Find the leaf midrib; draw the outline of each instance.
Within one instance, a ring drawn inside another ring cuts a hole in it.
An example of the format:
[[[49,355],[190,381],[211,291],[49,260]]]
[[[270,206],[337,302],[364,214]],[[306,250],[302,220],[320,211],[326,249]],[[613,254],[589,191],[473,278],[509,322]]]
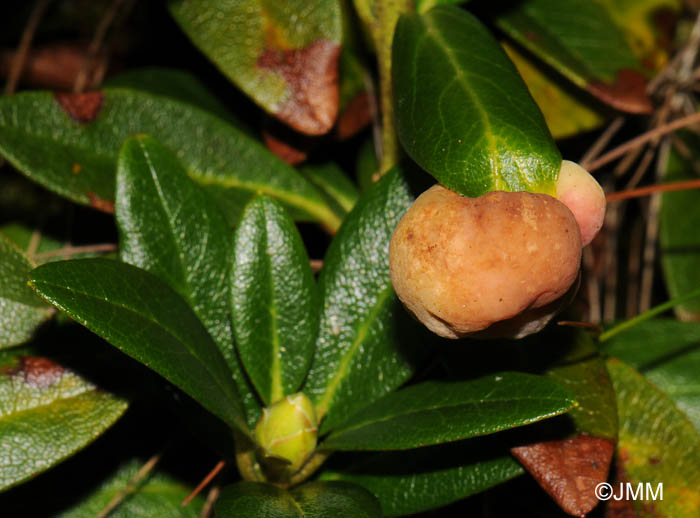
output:
[[[68,287],[53,284],[45,281],[44,284],[68,291],[74,294],[119,308],[134,315],[139,319],[143,320],[164,330],[177,342],[181,344],[188,353],[204,367],[205,371],[209,372],[212,378],[225,396],[230,402],[230,397],[225,389],[225,387],[208,365],[183,341],[169,328],[135,310],[121,304],[118,304],[112,301],[106,301],[99,298]],[[73,312],[68,310],[60,304],[56,303],[59,308],[80,321],[82,325],[88,327],[87,322]],[[45,297],[48,302],[54,303],[49,297]],[[38,284],[35,280],[31,282],[34,285]],[[45,295],[41,294],[42,298]]]
[[[169,237],[178,260],[180,273],[183,285],[187,289],[186,297],[190,303],[194,310],[195,305],[193,298],[193,291],[187,278],[187,272],[183,255],[182,250],[175,237],[180,232],[176,232],[176,228],[168,202],[162,188],[160,180],[151,160],[149,152],[144,145],[142,140],[138,140],[137,143],[142,152],[151,176],[152,181],[161,202],[160,205],[165,215],[170,231]],[[129,175],[133,177],[133,167],[129,167]]]
[[[452,79],[460,84],[471,99],[479,114],[485,129],[484,133],[489,144],[490,152],[491,156],[497,156],[497,149],[488,115],[480,103],[476,94],[466,80],[462,69],[448,44],[440,34],[438,29],[430,16],[424,16],[423,20],[426,26],[426,32],[439,44],[448,60],[455,73]],[[492,169],[492,174],[496,173]]]
[[[303,210],[335,229],[339,227],[342,221],[330,208],[320,203],[309,202],[309,200],[290,191],[286,191],[256,182],[245,182],[234,177],[230,171],[210,174],[196,168],[188,167],[187,171],[189,176],[197,183],[205,186],[212,185],[243,190],[256,194],[264,193],[281,200],[292,206]],[[51,188],[61,195],[85,204],[91,202],[84,192],[77,193],[69,188],[63,188],[61,182],[56,182],[56,176],[53,170],[45,168],[40,168],[46,173],[43,178],[52,178]],[[72,143],[61,144],[62,149],[68,149],[82,156],[89,155],[97,162],[114,163],[117,157],[106,153],[96,152],[91,148]],[[3,128],[25,138],[29,138],[37,142],[56,143],[50,137],[31,133],[13,126]],[[27,170],[23,167],[25,160],[19,158],[4,146],[0,146],[7,159],[16,167],[21,170]],[[316,187],[310,184],[311,188],[316,189]],[[219,176],[227,173],[226,177]]]
[[[292,192],[272,188],[267,184],[263,184],[251,182],[243,182],[236,178],[231,176],[224,177],[205,173],[195,169],[189,169],[189,175],[198,183],[202,185],[214,185],[229,188],[236,188],[248,191],[255,194],[264,193],[283,201],[294,207],[300,208],[337,229],[342,221],[331,209],[324,205],[319,203],[311,203],[307,199]]]
[[[510,403],[514,403],[524,401],[556,401],[561,399],[553,396],[549,397],[531,397],[525,396],[518,398],[504,398],[477,400],[449,405],[427,407],[418,410],[401,412],[389,415],[370,421],[365,421],[354,425],[350,427],[337,430],[335,433],[339,436],[345,433],[373,425],[379,423],[390,421],[397,418],[429,412],[437,410],[447,410],[462,407],[481,405]],[[574,407],[576,403],[571,403],[566,410],[560,412],[556,411],[555,415],[565,411]],[[545,416],[552,415],[554,411],[545,414]]]
[[[394,292],[390,282],[380,293],[374,306],[362,324],[358,326],[354,341],[342,359],[336,373],[327,385],[322,397],[317,404],[316,408],[320,421],[329,410],[329,406],[339,386],[346,377],[346,373],[353,358],[359,347],[364,341],[371,326],[378,317],[387,302],[391,300],[391,296]]]
[[[43,409],[60,402],[70,402],[70,400],[81,398],[88,395],[91,393],[102,394],[109,397],[104,400],[111,399],[119,402],[119,398],[109,393],[100,391],[97,387],[85,387],[85,390],[80,392],[74,393],[67,397],[57,397],[48,402],[32,407],[13,412],[0,416],[0,424],[6,421],[12,420],[26,413],[39,412]]]
[[[270,332],[272,351],[272,363],[270,371],[270,388],[268,404],[272,404],[284,396],[284,392],[282,376],[282,367],[279,355],[280,353],[280,339],[278,330],[276,298],[276,294],[272,263],[272,257],[271,253],[275,253],[270,248],[268,221],[269,216],[264,202],[261,207],[263,216],[262,226],[263,228],[263,242],[264,248],[263,259],[270,283],[267,286],[270,298],[270,306],[269,310],[270,318]]]

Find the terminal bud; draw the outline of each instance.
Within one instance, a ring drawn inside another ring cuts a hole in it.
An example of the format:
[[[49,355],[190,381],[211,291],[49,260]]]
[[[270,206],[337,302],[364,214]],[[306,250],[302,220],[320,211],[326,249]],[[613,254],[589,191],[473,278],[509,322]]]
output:
[[[285,467],[286,473],[290,475],[296,472],[303,466],[313,453],[316,447],[318,431],[318,424],[314,406],[307,396],[300,392],[286,397],[264,409],[255,429],[255,434],[258,445],[263,449],[265,456],[280,459],[289,463]]]

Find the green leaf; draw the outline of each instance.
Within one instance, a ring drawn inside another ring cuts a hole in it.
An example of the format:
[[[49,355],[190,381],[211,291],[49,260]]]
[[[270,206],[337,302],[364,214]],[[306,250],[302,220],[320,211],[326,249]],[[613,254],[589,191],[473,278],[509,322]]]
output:
[[[48,469],[85,447],[112,425],[124,412],[128,405],[126,401],[103,391],[78,375],[47,358],[23,355],[20,350],[3,356],[0,368],[0,469],[0,491],[27,480]]]
[[[242,406],[229,370],[222,355],[210,336],[187,304],[178,294],[152,274],[128,264],[102,259],[85,259],[44,264],[30,274],[30,284],[45,299],[125,353],[149,367],[190,395],[202,405],[229,425],[248,433]]]
[[[320,419],[325,416],[321,426],[321,434],[344,421],[359,409],[395,389],[409,378],[414,369],[415,355],[414,347],[423,336],[417,325],[408,317],[394,293],[389,274],[388,251],[390,238],[397,223],[412,202],[412,197],[399,169],[387,173],[358,203],[346,219],[329,248],[319,280],[322,307],[320,327],[313,362],[303,390],[313,401]]]
[[[519,43],[549,62],[578,85],[584,88],[594,77],[613,82],[619,70],[626,68],[641,69],[641,64],[626,41],[623,32],[614,22],[600,1],[580,0],[571,0],[565,4],[552,0],[525,0],[512,9],[505,10],[497,20],[499,25]],[[525,31],[531,31],[526,37]]]
[[[116,88],[82,94],[56,94],[41,92],[28,92],[0,99],[0,152],[18,169],[35,181],[74,201],[108,209],[114,195],[114,178],[118,153],[125,138],[133,134],[144,133],[151,135],[177,154],[191,177],[204,187],[217,202],[231,224],[236,222],[245,203],[260,191],[276,198],[290,208],[295,218],[319,222],[330,229],[338,228],[340,220],[327,205],[321,193],[295,170],[267,151],[262,145],[219,118],[195,107],[169,98],[133,90]]]
[[[146,518],[160,516],[170,518],[198,518],[205,499],[198,495],[187,507],[182,507],[181,503],[188,496],[192,489],[177,480],[173,477],[163,472],[156,471],[140,482],[128,496],[122,500],[119,506],[109,514],[109,518],[131,518],[142,517]],[[110,503],[113,498],[126,487],[141,467],[142,462],[132,460],[122,466],[85,498],[78,503],[53,516],[52,518],[93,518]]]
[[[30,339],[38,326],[51,316],[51,308],[45,305],[27,285],[28,274],[34,266],[18,247],[7,238],[0,234],[0,287],[0,349],[24,343]]]
[[[700,236],[697,231],[697,226],[700,222],[700,190],[691,189],[665,193],[661,195],[661,201],[659,237],[663,270],[667,288],[672,299],[685,295],[700,287],[700,270],[697,266],[700,262]],[[686,157],[674,147],[670,149],[665,166],[664,180],[670,182],[697,179],[698,176],[694,169],[696,160],[700,158],[700,137],[688,132],[680,133],[684,147],[691,154]],[[694,298],[675,307],[676,315],[682,320],[697,320],[700,315],[700,298]]]
[[[455,382],[424,382],[388,395],[355,414],[345,423],[334,430],[320,447],[335,450],[387,450],[416,448],[484,435],[535,422],[563,413],[571,409],[576,403],[570,393],[555,382],[544,377],[514,372],[504,372],[475,380]]]
[[[696,517],[700,503],[700,435],[684,414],[678,410],[671,400],[642,377],[637,371],[617,360],[611,359],[607,364],[616,392],[620,426],[618,449],[618,469],[632,485],[650,483],[655,491],[659,483],[663,483],[663,499],[652,502],[632,502],[639,511],[643,504],[647,513],[650,507],[656,516],[677,518]]]
[[[642,322],[633,327],[627,329],[613,337],[609,340],[600,344],[601,351],[610,356],[616,357],[632,367],[639,369],[645,369],[672,359],[694,349],[700,345],[700,323],[694,322],[681,322],[674,319],[661,318]]]
[[[299,170],[303,175],[329,197],[331,206],[336,207],[336,211],[341,218],[350,212],[359,199],[359,191],[353,182],[349,179],[338,165],[332,162],[321,165],[305,166]]]
[[[246,208],[235,234],[231,275],[231,311],[238,350],[245,369],[265,404],[269,405],[297,391],[308,371],[313,353],[318,326],[318,303],[315,281],[303,242],[293,222],[282,208],[272,200],[261,196],[250,202]]]
[[[338,66],[342,37],[341,3],[336,0],[290,0],[283,2],[267,0],[170,0],[170,10],[176,21],[196,46],[232,81],[264,109],[301,132],[312,135],[324,134],[331,129],[338,111]]]
[[[621,360],[633,367],[640,369],[644,376],[671,398],[690,419],[700,432],[700,385],[697,380],[697,374],[700,370],[700,322],[681,322],[671,319],[657,319],[644,322],[621,333],[601,345],[604,352]]]
[[[403,15],[396,28],[393,50],[393,83],[396,94],[396,111],[398,135],[404,147],[413,160],[448,188],[469,196],[478,196],[492,190],[518,191],[523,190],[553,194],[562,159],[540,112],[515,68],[498,43],[478,20],[462,9],[452,6],[438,6],[422,16],[415,14]]]
[[[127,70],[111,77],[102,84],[106,87],[136,90],[190,104],[217,116],[243,130],[242,126],[229,111],[202,83],[198,78],[185,70],[162,67],[146,67]]]
[[[645,91],[645,78],[664,61],[663,52],[659,50],[657,31],[653,21],[655,12],[669,4],[667,0],[633,2],[614,0],[571,0],[565,3],[554,0],[525,0],[501,11],[496,19],[497,25],[526,49],[555,68],[576,85],[618,109],[635,113],[649,113],[652,105]]]
[[[126,140],[118,159],[115,212],[120,235],[120,256],[123,261],[153,273],[177,292],[184,298],[207,329],[224,356],[239,389],[253,418],[259,413],[259,408],[239,361],[233,343],[227,291],[231,232],[222,214],[211,202],[204,191],[189,178],[174,154],[153,138],[146,136],[134,136]]]
[[[321,474],[321,480],[341,480],[358,484],[368,489],[379,499],[384,514],[388,516],[406,515],[439,507],[480,492],[511,479],[523,473],[522,467],[508,454],[506,449],[493,444],[492,438],[488,437],[412,450],[361,455],[353,454],[351,463],[347,466],[329,465]]]
[[[343,482],[312,482],[288,491],[271,485],[252,482],[242,482],[223,489],[215,506],[215,518],[232,518],[244,516],[248,518],[329,518],[335,516],[351,516],[355,518],[382,518],[379,504],[374,496],[360,486]]]
[[[546,373],[571,392],[578,405],[566,416],[572,420],[576,434],[584,433],[593,437],[616,440],[618,428],[615,394],[603,358],[601,357],[590,333],[579,329],[566,329],[561,335],[573,342],[571,350]]]
[[[516,67],[527,86],[529,91],[543,115],[550,131],[555,139],[560,139],[573,136],[599,127],[606,121],[606,114],[599,103],[577,91],[575,87],[562,78],[555,77],[522,52],[512,45],[502,42],[502,46]]]
[[[680,410],[684,412],[700,434],[700,383],[698,379],[698,372],[700,372],[700,341],[696,341],[693,348],[681,354],[675,356],[671,355],[667,360],[652,366],[642,371],[645,377],[674,401]],[[671,335],[670,339],[675,342],[675,338]]]

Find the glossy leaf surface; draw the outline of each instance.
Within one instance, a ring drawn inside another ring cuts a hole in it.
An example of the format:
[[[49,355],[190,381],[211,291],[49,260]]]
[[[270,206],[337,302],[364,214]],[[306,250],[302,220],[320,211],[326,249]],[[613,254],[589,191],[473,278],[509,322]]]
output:
[[[382,518],[379,504],[372,494],[360,486],[343,482],[311,482],[288,491],[266,484],[250,482],[242,482],[223,489],[215,507],[215,518],[234,518],[242,516],[250,518],[329,518],[335,516],[349,516],[360,518]]]
[[[101,259],[86,259],[45,264],[32,272],[30,278],[31,285],[42,297],[130,356],[143,363],[180,388],[229,425],[246,431],[247,427],[241,402],[229,370],[221,353],[209,334],[185,301],[178,294],[152,274],[125,263]]]
[[[380,500],[383,512],[388,516],[405,515],[439,507],[480,492],[511,479],[523,473],[522,467],[507,453],[507,449],[492,442],[490,437],[404,451],[367,454],[357,457],[355,453],[351,460],[345,459],[346,465],[332,464],[321,473],[321,480],[343,480],[361,485],[369,490]]]
[[[100,389],[77,374],[46,358],[31,356],[23,356],[18,350],[2,357],[0,368],[0,450],[0,491],[31,478],[55,465],[83,448],[99,436],[121,416],[128,406],[127,402]]]
[[[475,380],[460,382],[424,382],[388,395],[355,414],[345,423],[333,431],[323,444],[323,448],[343,450],[380,450],[409,449],[474,437],[536,422],[571,410],[575,403],[573,397],[555,381],[542,377],[512,372],[505,372]]]
[[[640,482],[650,484],[655,491],[659,483],[663,483],[663,499],[651,502],[633,502],[639,511],[643,505],[651,507],[657,516],[679,518],[697,516],[697,510],[700,503],[700,436],[695,428],[673,403],[670,399],[647,381],[636,370],[613,358],[606,363],[616,390],[620,425],[618,452],[618,477],[635,485]]]
[[[265,404],[269,405],[297,391],[307,373],[313,353],[318,326],[318,304],[315,280],[309,264],[309,259],[298,231],[284,209],[267,197],[259,197],[248,203],[234,237],[230,290],[231,298],[231,312],[238,350],[245,369]]]
[[[37,327],[51,315],[51,311],[27,285],[28,274],[34,266],[20,249],[5,236],[0,234],[0,299],[0,349],[20,344],[30,339]]]
[[[118,151],[126,137],[140,133],[151,135],[177,154],[191,177],[204,187],[224,212],[229,223],[235,223],[245,203],[258,192],[269,194],[289,207],[295,218],[317,221],[334,230],[341,222],[327,205],[320,192],[292,168],[267,151],[263,146],[220,118],[193,106],[170,98],[133,90],[116,88],[82,94],[54,94],[42,92],[27,92],[0,100],[0,152],[18,169],[35,181],[74,201],[110,211],[114,197],[114,181]]]
[[[105,87],[136,90],[170,98],[174,100],[190,104],[218,116],[224,120],[238,125],[235,119],[225,106],[204,85],[197,77],[186,71],[180,69],[161,67],[144,67],[125,71],[111,77],[103,83]]]
[[[202,189],[191,180],[175,155],[152,137],[136,136],[126,140],[118,159],[115,209],[120,239],[120,256],[123,261],[155,274],[184,298],[207,329],[222,353],[237,383],[240,393],[247,395],[247,405],[254,413],[257,406],[233,345],[227,290],[231,232],[222,214]]]
[[[338,111],[338,62],[342,37],[341,6],[337,0],[293,0],[282,2],[267,0],[172,0],[169,7],[175,19],[195,45],[231,80],[264,109],[301,132],[313,135],[322,134],[331,129]]]
[[[361,199],[347,218],[328,249],[319,281],[321,300],[321,322],[313,362],[303,390],[314,401],[319,416],[324,416],[321,433],[344,421],[359,409],[391,391],[408,379],[413,371],[412,347],[420,344],[422,334],[417,325],[405,313],[393,290],[389,275],[388,253],[389,241],[395,225],[413,200],[399,170],[395,169],[386,175]]]
[[[393,49],[393,83],[396,94],[396,111],[398,135],[405,149],[414,161],[450,189],[469,196],[477,196],[492,190],[518,191],[523,190],[553,194],[562,159],[542,116],[519,74],[498,43],[478,20],[462,9],[452,6],[438,6],[421,16],[414,14],[402,16],[397,25]]]

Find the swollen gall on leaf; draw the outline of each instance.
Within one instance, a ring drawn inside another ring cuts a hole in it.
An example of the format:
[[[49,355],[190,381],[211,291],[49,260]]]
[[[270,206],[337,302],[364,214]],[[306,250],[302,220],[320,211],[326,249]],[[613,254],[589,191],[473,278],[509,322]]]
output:
[[[392,283],[399,298],[413,315],[435,333],[446,338],[479,337],[506,337],[519,338],[540,330],[576,291],[580,265],[582,242],[577,220],[567,206],[555,198],[542,194],[494,191],[475,198],[463,196],[436,184],[420,195],[398,224],[390,244],[390,268]]]

